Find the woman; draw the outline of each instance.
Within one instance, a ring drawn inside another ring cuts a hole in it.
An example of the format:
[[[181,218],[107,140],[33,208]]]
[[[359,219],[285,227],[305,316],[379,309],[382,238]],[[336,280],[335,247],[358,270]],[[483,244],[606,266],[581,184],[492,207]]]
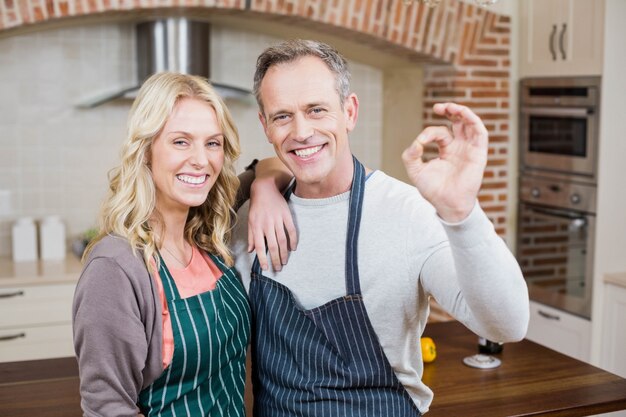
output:
[[[112,172],[109,192],[100,217],[100,235],[86,250],[84,268],[76,290],[73,309],[75,347],[80,373],[81,405],[86,416],[136,416],[139,411],[146,416],[244,416],[243,393],[245,377],[245,356],[250,330],[250,313],[245,291],[233,266],[233,260],[227,245],[238,183],[233,163],[240,153],[238,134],[227,108],[206,80],[198,77],[171,73],[158,73],[144,83],[130,111],[127,139],[123,147],[121,165]]]

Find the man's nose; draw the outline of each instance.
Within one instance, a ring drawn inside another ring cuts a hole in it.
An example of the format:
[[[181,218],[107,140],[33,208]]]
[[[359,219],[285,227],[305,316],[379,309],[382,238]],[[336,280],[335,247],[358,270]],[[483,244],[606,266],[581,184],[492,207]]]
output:
[[[296,114],[294,118],[294,139],[300,141],[304,141],[313,136],[314,129],[311,123],[304,115],[300,114]]]

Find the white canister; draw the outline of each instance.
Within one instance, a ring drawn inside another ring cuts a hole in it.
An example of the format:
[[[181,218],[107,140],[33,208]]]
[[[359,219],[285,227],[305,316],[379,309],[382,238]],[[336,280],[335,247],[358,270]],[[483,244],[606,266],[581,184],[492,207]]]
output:
[[[40,238],[41,260],[61,260],[66,257],[65,227],[61,220],[58,216],[48,216],[43,219],[40,224]]]
[[[37,260],[37,233],[35,224],[32,218],[28,217],[24,217],[17,220],[12,227],[12,249],[13,261],[17,262],[32,261]]]

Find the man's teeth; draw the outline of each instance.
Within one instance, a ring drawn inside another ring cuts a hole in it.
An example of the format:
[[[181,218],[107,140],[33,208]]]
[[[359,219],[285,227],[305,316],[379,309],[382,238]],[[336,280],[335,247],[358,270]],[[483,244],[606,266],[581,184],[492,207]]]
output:
[[[177,175],[177,178],[183,182],[191,184],[199,184],[203,183],[206,179],[206,175],[201,176],[199,177],[184,175]]]
[[[322,146],[314,146],[316,147],[311,147],[309,148],[296,150],[294,151],[297,156],[302,157],[307,157],[318,152],[320,149],[321,151]]]

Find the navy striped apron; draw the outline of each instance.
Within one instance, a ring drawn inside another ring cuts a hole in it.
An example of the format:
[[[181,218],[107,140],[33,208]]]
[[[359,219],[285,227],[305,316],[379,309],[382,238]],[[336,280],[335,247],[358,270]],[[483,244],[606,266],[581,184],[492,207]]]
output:
[[[161,258],[159,272],[163,285],[171,320],[174,339],[174,350],[172,362],[154,382],[140,392],[138,405],[144,417],[161,416],[199,416],[245,417],[243,395],[245,380],[245,358],[250,331],[250,312],[245,290],[235,269],[226,266],[221,258],[208,254],[223,274],[218,280],[215,289],[187,298],[181,298],[173,278]]]
[[[419,411],[409,395],[397,378],[381,347],[367,314],[361,293],[357,257],[357,246],[365,182],[365,169],[354,157],[354,177],[350,196],[346,258],[345,282],[347,295],[310,310],[301,310],[287,287],[263,275],[257,257],[253,265],[249,294],[253,319],[252,346],[253,358],[254,417],[319,417],[323,416],[390,417],[420,416]],[[293,184],[286,194],[287,199],[293,189]]]

